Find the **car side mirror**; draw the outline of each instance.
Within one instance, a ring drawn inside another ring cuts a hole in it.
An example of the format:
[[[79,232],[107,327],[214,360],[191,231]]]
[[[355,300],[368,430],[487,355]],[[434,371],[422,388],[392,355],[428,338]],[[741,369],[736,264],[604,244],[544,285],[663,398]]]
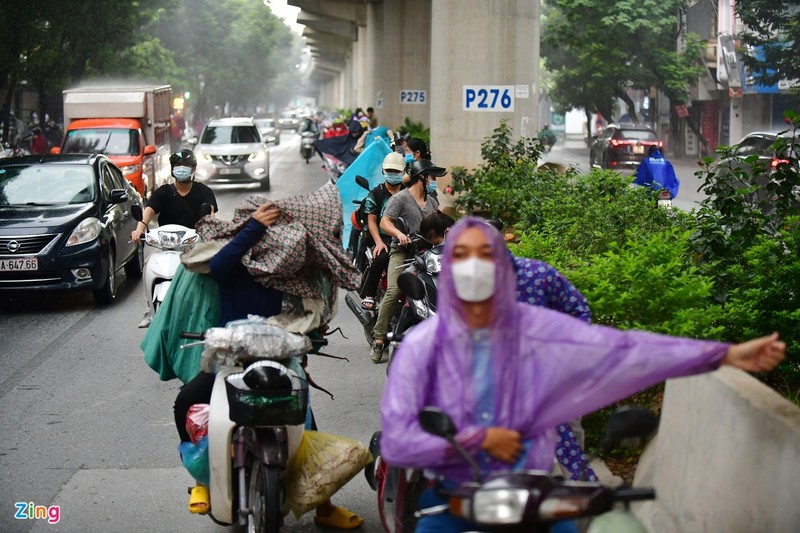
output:
[[[151,155],[156,154],[157,150],[156,146],[152,145],[146,145],[144,149],[144,155]]]
[[[193,146],[198,144],[199,141],[197,137],[195,136],[188,138],[186,142],[189,144],[193,145]]]
[[[122,203],[128,200],[128,195],[126,189],[113,189],[110,194],[109,200],[108,200],[110,204],[117,204]]]
[[[55,146],[50,149],[50,154],[57,155],[61,153],[61,148],[57,146]]]

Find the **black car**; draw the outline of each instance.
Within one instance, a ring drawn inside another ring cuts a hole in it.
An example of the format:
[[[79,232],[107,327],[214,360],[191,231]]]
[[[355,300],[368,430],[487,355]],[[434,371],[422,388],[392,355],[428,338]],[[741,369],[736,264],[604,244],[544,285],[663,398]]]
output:
[[[103,155],[93,154],[28,156],[0,159],[0,291],[8,292],[92,290],[96,303],[109,304],[116,298],[118,272],[122,267],[129,278],[141,278],[143,262],[143,246],[130,242],[130,233],[137,226],[130,209],[133,204],[142,205],[141,197],[123,176],[119,168]]]
[[[654,130],[646,126],[629,124],[629,125],[610,124],[601,135],[594,137],[590,151],[590,167],[599,167],[605,169],[616,169],[627,168],[635,170],[647,155],[648,148],[654,145],[662,148],[663,144]]]

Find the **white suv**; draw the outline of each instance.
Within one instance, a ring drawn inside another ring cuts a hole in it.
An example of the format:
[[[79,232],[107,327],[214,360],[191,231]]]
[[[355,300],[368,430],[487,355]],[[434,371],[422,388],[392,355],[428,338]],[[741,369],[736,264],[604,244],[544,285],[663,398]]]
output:
[[[196,179],[200,182],[208,184],[258,185],[260,190],[270,190],[269,173],[269,151],[260,134],[253,118],[246,117],[216,118],[209,121],[194,149],[198,164],[196,171]]]

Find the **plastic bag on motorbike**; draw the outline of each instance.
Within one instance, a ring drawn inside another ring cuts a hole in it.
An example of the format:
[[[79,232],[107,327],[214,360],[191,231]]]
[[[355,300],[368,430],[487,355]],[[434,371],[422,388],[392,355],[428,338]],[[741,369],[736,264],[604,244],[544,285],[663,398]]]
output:
[[[186,423],[185,428],[190,437],[192,443],[197,445],[199,440],[207,435],[210,408],[209,404],[195,404],[189,407],[186,417]]]
[[[208,438],[206,436],[199,439],[197,444],[189,442],[182,442],[178,447],[182,462],[187,470],[195,480],[205,485],[209,485],[210,474],[208,452]]]
[[[357,441],[341,436],[315,431],[305,431],[300,445],[287,470],[286,498],[292,512],[298,517],[324,503],[372,460],[371,454],[364,445]]]

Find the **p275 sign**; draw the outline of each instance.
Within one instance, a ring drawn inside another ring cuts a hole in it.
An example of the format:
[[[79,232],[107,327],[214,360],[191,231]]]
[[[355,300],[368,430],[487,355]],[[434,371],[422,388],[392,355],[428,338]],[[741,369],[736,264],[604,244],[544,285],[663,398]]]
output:
[[[427,103],[427,95],[425,90],[400,90],[400,103],[403,104],[418,104],[418,105]]]
[[[466,85],[463,88],[463,111],[490,112],[514,112],[514,85],[500,86],[488,86]]]

